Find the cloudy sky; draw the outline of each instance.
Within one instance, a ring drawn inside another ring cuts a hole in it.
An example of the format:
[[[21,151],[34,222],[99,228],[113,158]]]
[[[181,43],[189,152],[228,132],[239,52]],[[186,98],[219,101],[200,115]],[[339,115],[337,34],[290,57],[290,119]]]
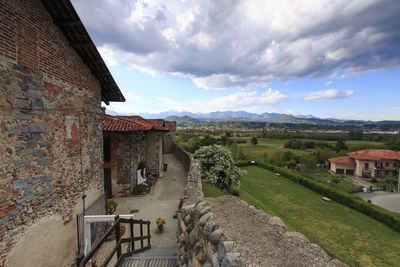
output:
[[[400,1],[396,0],[301,0],[297,1],[291,0],[204,0],[200,1],[180,0],[72,0],[74,6],[126,98],[126,103],[113,103],[107,108],[119,112],[159,112],[171,109],[198,112],[241,110],[258,113],[267,112],[290,113],[325,117],[381,120],[386,119],[400,119]]]

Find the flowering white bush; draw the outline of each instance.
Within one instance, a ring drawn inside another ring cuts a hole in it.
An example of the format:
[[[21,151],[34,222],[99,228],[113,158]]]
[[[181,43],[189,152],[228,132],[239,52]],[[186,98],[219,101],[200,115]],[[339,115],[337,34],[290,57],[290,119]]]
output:
[[[214,145],[210,146],[206,146],[202,147],[195,152],[194,157],[200,160],[201,163],[202,179],[207,182],[214,185],[219,188],[224,190],[229,189],[232,184],[239,185],[241,177],[247,173],[243,170],[242,170],[235,166],[233,158],[230,151],[225,147],[218,145]]]

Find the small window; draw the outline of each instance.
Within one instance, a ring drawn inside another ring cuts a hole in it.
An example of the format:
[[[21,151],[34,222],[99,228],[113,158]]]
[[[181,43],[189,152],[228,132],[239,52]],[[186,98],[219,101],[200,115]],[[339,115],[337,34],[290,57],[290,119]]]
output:
[[[386,162],[385,165],[385,167],[389,167],[389,162]]]
[[[376,167],[378,168],[382,168],[382,162],[376,162]]]
[[[395,168],[397,167],[397,163],[395,161],[393,164],[394,169]]]
[[[364,165],[364,169],[369,169],[369,163],[365,163]]]
[[[389,175],[389,171],[385,171],[385,176],[388,176]]]

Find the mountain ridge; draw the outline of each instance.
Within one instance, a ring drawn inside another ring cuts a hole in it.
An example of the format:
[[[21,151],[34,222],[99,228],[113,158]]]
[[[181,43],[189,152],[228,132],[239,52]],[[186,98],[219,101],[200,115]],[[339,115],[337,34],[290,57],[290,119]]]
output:
[[[112,115],[139,115],[147,119],[155,119],[157,118],[171,120],[182,122],[213,121],[245,121],[268,122],[295,123],[327,124],[386,124],[391,123],[400,124],[400,121],[388,120],[379,121],[361,120],[348,120],[332,118],[319,118],[312,115],[297,115],[282,113],[270,113],[266,112],[258,114],[259,113],[252,113],[244,111],[217,111],[206,113],[196,113],[185,111],[178,111],[172,110],[156,113],[119,113],[112,111],[106,110],[106,113]]]

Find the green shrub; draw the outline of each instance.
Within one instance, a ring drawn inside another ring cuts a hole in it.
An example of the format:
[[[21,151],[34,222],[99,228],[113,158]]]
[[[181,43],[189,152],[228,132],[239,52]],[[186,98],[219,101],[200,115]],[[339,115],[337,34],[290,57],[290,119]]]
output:
[[[222,190],[229,190],[230,187],[235,184],[239,184],[239,180],[246,172],[238,168],[234,163],[231,152],[225,147],[218,145],[214,145],[210,146],[206,146],[202,147],[195,152],[194,157],[200,160],[201,166],[201,176],[202,180],[214,185]]]
[[[109,215],[113,214],[115,211],[118,205],[118,203],[116,203],[116,202],[112,200],[108,200],[107,203],[107,211]]]
[[[250,164],[248,160],[237,160],[236,159],[235,164],[237,167],[242,167],[249,166]]]
[[[268,170],[279,173],[283,176],[312,190],[337,202],[354,209],[369,216],[374,219],[383,223],[397,231],[400,232],[400,215],[369,203],[356,196],[350,194],[331,187],[329,186],[304,177],[293,171],[287,168],[283,168],[271,165],[267,163],[258,163],[258,167],[259,166]]]

